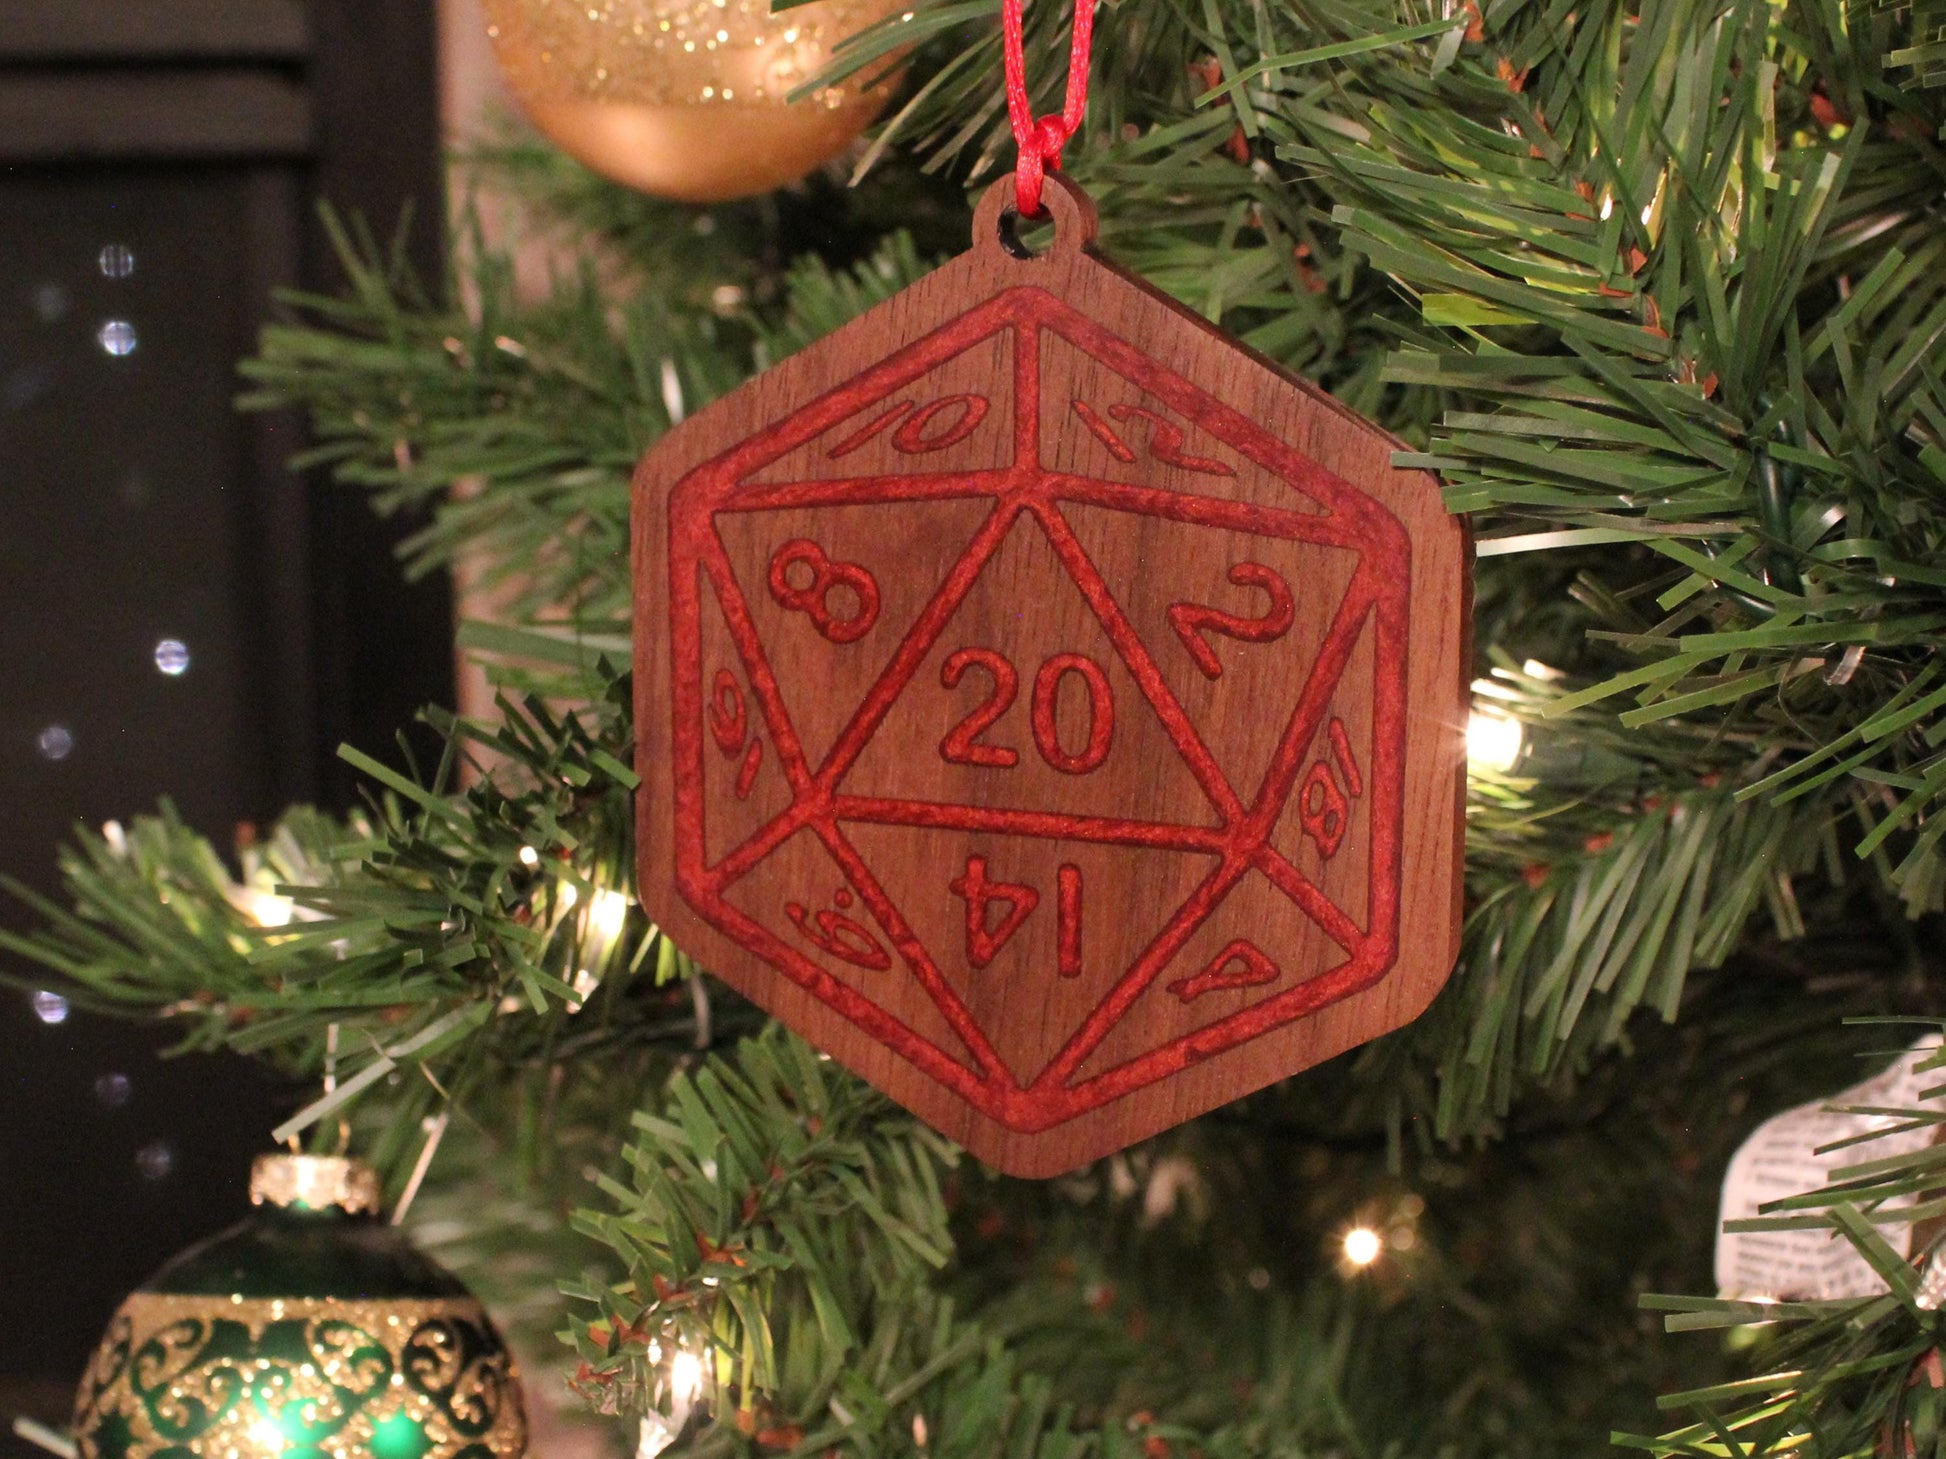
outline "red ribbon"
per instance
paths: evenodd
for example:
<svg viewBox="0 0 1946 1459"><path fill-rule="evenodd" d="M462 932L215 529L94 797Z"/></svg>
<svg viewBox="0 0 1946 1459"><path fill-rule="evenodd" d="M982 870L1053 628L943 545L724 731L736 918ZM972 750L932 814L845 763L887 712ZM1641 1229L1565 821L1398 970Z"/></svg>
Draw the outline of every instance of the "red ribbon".
<svg viewBox="0 0 1946 1459"><path fill-rule="evenodd" d="M1075 15L1064 106L1060 114L1034 117L1025 75L1023 0L1002 0L1002 22L1008 115L1018 148L1016 171L1016 204L1020 217L1039 216L1045 171L1059 168L1064 144L1079 129L1085 112L1095 0L1074 0Z"/></svg>

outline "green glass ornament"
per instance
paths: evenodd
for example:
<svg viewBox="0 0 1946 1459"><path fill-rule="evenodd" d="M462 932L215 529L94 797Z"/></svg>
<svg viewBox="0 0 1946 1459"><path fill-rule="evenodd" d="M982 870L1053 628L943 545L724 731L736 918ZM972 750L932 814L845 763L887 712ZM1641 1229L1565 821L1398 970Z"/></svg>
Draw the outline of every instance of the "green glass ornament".
<svg viewBox="0 0 1946 1459"><path fill-rule="evenodd" d="M517 1459L526 1449L526 1423L514 1362L483 1308L451 1274L413 1249L400 1233L379 1218L379 1186L372 1168L354 1160L282 1154L258 1158L252 1173L253 1217L175 1258L120 1306L77 1394L74 1435L82 1459Z"/></svg>

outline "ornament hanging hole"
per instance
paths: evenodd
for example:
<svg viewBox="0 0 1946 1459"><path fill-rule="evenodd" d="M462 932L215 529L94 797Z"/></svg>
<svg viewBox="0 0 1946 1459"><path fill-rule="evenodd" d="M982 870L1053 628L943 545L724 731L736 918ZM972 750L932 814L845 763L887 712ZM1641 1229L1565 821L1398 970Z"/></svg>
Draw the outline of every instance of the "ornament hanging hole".
<svg viewBox="0 0 1946 1459"><path fill-rule="evenodd" d="M1022 260L1032 260L1042 257L1048 250L1052 240L1044 236L1052 216L1044 209L1038 217L1025 218L1014 207L1003 211L998 219L996 233L1000 245L1010 257ZM1040 247L1029 241L1030 234L1037 237Z"/></svg>
<svg viewBox="0 0 1946 1459"><path fill-rule="evenodd" d="M1014 177L1009 174L995 181L979 201L974 220L976 247L992 247L1011 260L1031 263L1074 255L1093 243L1098 228L1093 204L1078 186L1055 174L1045 177L1041 211L1025 218L1018 211Z"/></svg>

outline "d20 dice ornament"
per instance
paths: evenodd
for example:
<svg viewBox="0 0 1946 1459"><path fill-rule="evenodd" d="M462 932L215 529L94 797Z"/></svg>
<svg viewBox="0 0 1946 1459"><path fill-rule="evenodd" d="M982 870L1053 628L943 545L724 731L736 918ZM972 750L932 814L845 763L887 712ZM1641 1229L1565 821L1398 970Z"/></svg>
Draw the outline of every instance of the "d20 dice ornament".
<svg viewBox="0 0 1946 1459"><path fill-rule="evenodd" d="M1145 1137L1399 1026L1423 1010L1454 964L1459 926L1469 545L1429 477L1391 466L1392 439L1095 255L1093 211L1079 190L1050 177L1054 242L1036 257L1002 240L1011 179L983 199L970 252L685 422L646 455L634 479L640 879L644 905L685 951L990 1164L1019 1175L1051 1175Z"/></svg>

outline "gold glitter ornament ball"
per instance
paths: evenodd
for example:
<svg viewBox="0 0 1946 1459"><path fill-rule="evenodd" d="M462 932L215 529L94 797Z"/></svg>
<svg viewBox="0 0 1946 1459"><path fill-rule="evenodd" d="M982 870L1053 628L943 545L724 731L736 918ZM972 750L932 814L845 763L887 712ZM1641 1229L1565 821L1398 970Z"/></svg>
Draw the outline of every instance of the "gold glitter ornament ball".
<svg viewBox="0 0 1946 1459"><path fill-rule="evenodd" d="M502 71L520 104L540 131L589 167L640 191L699 204L755 195L794 181L841 152L870 122L887 100L888 87L859 88L880 66L793 104L784 99L826 66L838 41L901 10L910 0L819 0L770 14L769 0L485 0L490 33Z"/></svg>
<svg viewBox="0 0 1946 1459"><path fill-rule="evenodd" d="M527 1443L523 1404L511 1355L481 1306L455 1278L417 1252L378 1213L378 1179L367 1165L344 1159L279 1154L258 1160L252 1179L253 1219L173 1259L118 1309L79 1389L73 1431L79 1459L520 1459Z"/></svg>

